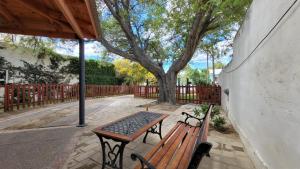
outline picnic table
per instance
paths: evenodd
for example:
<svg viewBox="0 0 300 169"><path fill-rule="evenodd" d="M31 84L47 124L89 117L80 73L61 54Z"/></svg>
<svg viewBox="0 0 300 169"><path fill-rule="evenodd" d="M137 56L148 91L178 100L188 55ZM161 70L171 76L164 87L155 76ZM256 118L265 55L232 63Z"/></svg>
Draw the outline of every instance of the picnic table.
<svg viewBox="0 0 300 169"><path fill-rule="evenodd" d="M99 137L101 143L102 151L102 156L103 160L102 165L102 169L104 169L106 165L114 168L123 169L123 154L125 146L130 142L133 141L143 134L146 133L142 142L146 143L146 138L147 140L148 133L158 134L162 140L161 132L161 128L163 120L169 115L165 114L157 113L145 111L141 111L132 115L127 116L118 120L96 128L92 131ZM112 140L116 142L113 147L107 140Z"/></svg>

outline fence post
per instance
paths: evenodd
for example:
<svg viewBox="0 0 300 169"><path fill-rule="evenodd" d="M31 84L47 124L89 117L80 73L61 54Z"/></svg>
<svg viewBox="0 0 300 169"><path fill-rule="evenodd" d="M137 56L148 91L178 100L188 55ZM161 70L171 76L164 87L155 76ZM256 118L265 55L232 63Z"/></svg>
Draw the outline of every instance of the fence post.
<svg viewBox="0 0 300 169"><path fill-rule="evenodd" d="M20 106L20 84L18 84L17 91L17 110L19 110Z"/></svg>
<svg viewBox="0 0 300 169"><path fill-rule="evenodd" d="M147 99L149 96L149 80L147 78L146 82L145 93Z"/></svg>
<svg viewBox="0 0 300 169"><path fill-rule="evenodd" d="M61 84L61 101L64 102L64 84Z"/></svg>
<svg viewBox="0 0 300 169"><path fill-rule="evenodd" d="M8 86L9 85L5 84L4 93L4 111L6 112L8 109Z"/></svg>
<svg viewBox="0 0 300 169"><path fill-rule="evenodd" d="M22 86L22 104L23 110L25 108L26 100L26 94L25 91L26 93L25 87L27 86L23 85Z"/></svg>
<svg viewBox="0 0 300 169"><path fill-rule="evenodd" d="M11 97L10 101L11 105L10 104L11 107L11 111L13 111L14 107L14 85L12 82L11 87L10 93Z"/></svg>

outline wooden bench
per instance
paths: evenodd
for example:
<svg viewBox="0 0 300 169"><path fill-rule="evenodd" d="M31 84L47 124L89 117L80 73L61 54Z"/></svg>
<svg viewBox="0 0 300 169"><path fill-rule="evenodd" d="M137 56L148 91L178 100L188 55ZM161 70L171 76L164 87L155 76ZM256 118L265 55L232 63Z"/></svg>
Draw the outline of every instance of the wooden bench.
<svg viewBox="0 0 300 169"><path fill-rule="evenodd" d="M205 155L209 156L209 152L212 146L211 144L207 142L207 136L208 132L210 115L212 110L213 105L210 105L208 110L203 118L198 118L184 112L181 114L186 115L185 121L178 121L177 123L159 143L144 157L138 154L132 153L131 157L134 161L138 160L141 162L134 169L142 169L146 168L151 169L188 169L196 169L198 166L203 156ZM188 121L190 118L198 120L199 123L195 126L188 123Z"/></svg>

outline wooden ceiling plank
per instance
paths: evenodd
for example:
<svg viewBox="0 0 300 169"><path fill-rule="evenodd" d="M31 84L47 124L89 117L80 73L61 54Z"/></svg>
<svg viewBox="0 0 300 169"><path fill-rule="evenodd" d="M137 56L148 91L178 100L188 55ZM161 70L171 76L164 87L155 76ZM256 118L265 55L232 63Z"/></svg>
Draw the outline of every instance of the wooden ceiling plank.
<svg viewBox="0 0 300 169"><path fill-rule="evenodd" d="M91 0L85 0L88 11L89 16L92 23L92 25L94 32L96 38L99 38L99 34L97 30L98 30L98 29L97 25L98 26L95 21L94 15L95 15L92 10Z"/></svg>
<svg viewBox="0 0 300 169"><path fill-rule="evenodd" d="M77 35L74 33L68 33L58 32L44 31L29 29L22 28L24 29L19 29L11 27L0 27L0 32L2 32L14 34L30 35L33 36L44 36L54 38L60 38L73 39L77 39Z"/></svg>
<svg viewBox="0 0 300 169"><path fill-rule="evenodd" d="M52 10L51 10L46 7L45 7L42 5L37 4L33 1L23 0L19 0L24 6L31 10L48 19L51 23L55 22L59 26L64 28L65 29L71 29L69 25L64 23L53 17L53 16L58 15L57 13ZM58 27L57 29L59 29Z"/></svg>
<svg viewBox="0 0 300 169"><path fill-rule="evenodd" d="M69 23L72 27L74 31L75 31L79 38L83 39L84 38L84 34L75 18L66 2L63 0L55 0L56 3L59 8L64 15L66 19L67 19Z"/></svg>
<svg viewBox="0 0 300 169"><path fill-rule="evenodd" d="M54 22L56 21L47 14L48 12L49 14L49 10L48 10L43 6L37 4L33 1L23 0L19 0L20 3L24 6L36 13L37 13L42 16L48 19L49 21Z"/></svg>
<svg viewBox="0 0 300 169"><path fill-rule="evenodd" d="M62 27L58 31L57 27L53 26L54 25L50 23L45 20L36 20L22 19L22 28L24 28L36 30L50 31L63 32L69 33L73 33L75 32L71 29L70 28L66 29ZM5 24L0 26L4 27L7 26L13 27L13 24L9 23L7 25L7 23Z"/></svg>
<svg viewBox="0 0 300 169"><path fill-rule="evenodd" d="M1 4L0 5L0 13L5 17L8 22L9 20L9 23L15 23L13 24L19 23L19 19L17 18L13 15L11 13L6 7Z"/></svg>

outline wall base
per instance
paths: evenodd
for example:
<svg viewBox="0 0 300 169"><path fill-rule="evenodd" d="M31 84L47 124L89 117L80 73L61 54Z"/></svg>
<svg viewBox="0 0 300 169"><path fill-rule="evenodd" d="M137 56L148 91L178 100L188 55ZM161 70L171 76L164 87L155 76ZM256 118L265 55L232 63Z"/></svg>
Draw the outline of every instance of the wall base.
<svg viewBox="0 0 300 169"><path fill-rule="evenodd" d="M228 115L228 117L232 125L239 135L241 139L241 140L244 145L246 152L249 156L253 163L256 169L269 169L269 168L266 163L265 163L261 157L253 147L248 140L245 134L244 133L238 126L235 122L234 118L229 114L231 113L227 113Z"/></svg>

